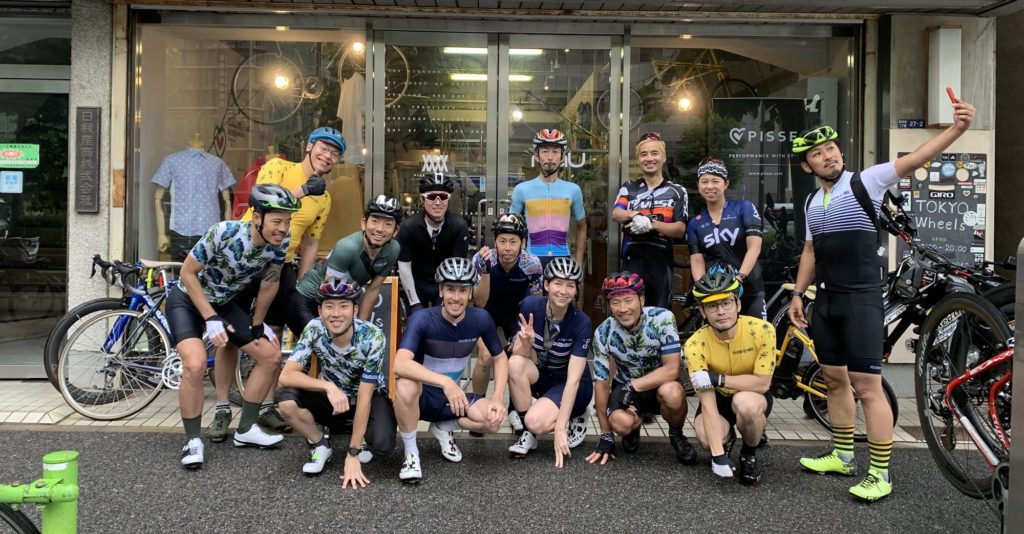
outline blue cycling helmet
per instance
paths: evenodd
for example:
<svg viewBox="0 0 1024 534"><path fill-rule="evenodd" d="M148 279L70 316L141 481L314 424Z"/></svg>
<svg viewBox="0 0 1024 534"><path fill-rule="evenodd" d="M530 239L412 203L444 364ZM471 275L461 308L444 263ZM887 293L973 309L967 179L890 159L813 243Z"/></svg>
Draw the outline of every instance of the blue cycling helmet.
<svg viewBox="0 0 1024 534"><path fill-rule="evenodd" d="M336 146L343 155L346 150L346 143L341 133L336 129L329 127L321 127L312 131L309 135L307 141L308 144L312 144L319 140L323 140Z"/></svg>

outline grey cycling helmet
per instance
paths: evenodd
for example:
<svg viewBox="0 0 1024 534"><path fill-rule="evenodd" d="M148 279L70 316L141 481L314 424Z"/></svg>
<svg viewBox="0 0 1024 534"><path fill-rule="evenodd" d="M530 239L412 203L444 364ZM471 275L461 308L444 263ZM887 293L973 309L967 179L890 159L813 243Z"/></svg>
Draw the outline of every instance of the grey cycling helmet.
<svg viewBox="0 0 1024 534"><path fill-rule="evenodd" d="M472 263L469 259L458 257L451 257L443 260L436 270L434 279L437 284L447 284L461 286L472 286L476 284L478 280L478 275Z"/></svg>
<svg viewBox="0 0 1024 534"><path fill-rule="evenodd" d="M263 213L275 211L288 212L294 212L299 210L300 206L300 202L292 193L282 186L274 184L260 184L253 187L250 192L249 204L256 213Z"/></svg>
<svg viewBox="0 0 1024 534"><path fill-rule="evenodd" d="M565 279L579 283L583 277L582 269L574 259L567 257L556 257L549 262L545 268L543 274L545 280L560 279Z"/></svg>
<svg viewBox="0 0 1024 534"><path fill-rule="evenodd" d="M454 180L449 176L442 173L436 173L434 174L426 174L419 176L418 181L419 193L425 193L435 191L443 191L451 194L455 189L454 184Z"/></svg>
<svg viewBox="0 0 1024 534"><path fill-rule="evenodd" d="M396 224L400 222L402 214L400 205L397 199L388 197L384 195L379 195L369 202L366 208L366 216L368 217L372 215L377 217L390 218L395 220Z"/></svg>

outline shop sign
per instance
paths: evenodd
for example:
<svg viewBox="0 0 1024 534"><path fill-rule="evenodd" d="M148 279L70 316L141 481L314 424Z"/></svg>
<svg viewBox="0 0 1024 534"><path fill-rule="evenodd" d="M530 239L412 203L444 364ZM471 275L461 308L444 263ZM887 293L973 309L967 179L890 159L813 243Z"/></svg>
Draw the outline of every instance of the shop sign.
<svg viewBox="0 0 1024 534"><path fill-rule="evenodd" d="M925 123L924 119L897 119L897 128L902 129L914 129L925 128Z"/></svg>
<svg viewBox="0 0 1024 534"><path fill-rule="evenodd" d="M39 166L39 144L0 144L0 168L9 169L23 168L24 169L33 169Z"/></svg>
<svg viewBox="0 0 1024 534"><path fill-rule="evenodd" d="M75 163L75 208L77 213L99 213L99 189L100 159L101 107L78 107L76 111Z"/></svg>
<svg viewBox="0 0 1024 534"><path fill-rule="evenodd" d="M0 171L0 193L18 194L23 193L23 171Z"/></svg>

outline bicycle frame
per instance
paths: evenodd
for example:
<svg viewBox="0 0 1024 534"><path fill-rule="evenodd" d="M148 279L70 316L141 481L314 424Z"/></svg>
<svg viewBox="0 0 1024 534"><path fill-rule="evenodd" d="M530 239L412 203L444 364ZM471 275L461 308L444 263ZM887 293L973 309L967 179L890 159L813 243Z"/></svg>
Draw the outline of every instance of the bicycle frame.
<svg viewBox="0 0 1024 534"><path fill-rule="evenodd" d="M944 399L947 406L964 427L976 447L981 453L989 467L994 469L999 463L1000 459L988 444L981 437L976 428L952 400L955 390L971 379L983 374L993 367L1013 360L1015 350L1011 348L1001 352L973 367L963 374L951 380L946 387ZM995 382L989 391L989 416L1004 448L1009 451L1010 443L995 411L995 399L997 392L1012 378L1012 371L1008 371Z"/></svg>
<svg viewBox="0 0 1024 534"><path fill-rule="evenodd" d="M781 348L777 350L777 361L781 361L784 357L790 345L794 339L802 343L804 347L810 354L814 362L818 364L818 358L814 348L813 340L794 325L790 325L783 340ZM797 368L793 369L794 385L800 390L816 397L824 399L827 395L807 384L803 380L803 376L799 371L799 362L797 362ZM777 373L780 366L776 366Z"/></svg>
<svg viewBox="0 0 1024 534"><path fill-rule="evenodd" d="M77 531L78 501L80 489L78 483L78 463L79 453L75 451L60 451L47 454L43 457L43 474L40 479L30 484L0 484L0 503L9 504L33 504L42 506L41 516L42 534L57 533L68 533L73 534Z"/></svg>

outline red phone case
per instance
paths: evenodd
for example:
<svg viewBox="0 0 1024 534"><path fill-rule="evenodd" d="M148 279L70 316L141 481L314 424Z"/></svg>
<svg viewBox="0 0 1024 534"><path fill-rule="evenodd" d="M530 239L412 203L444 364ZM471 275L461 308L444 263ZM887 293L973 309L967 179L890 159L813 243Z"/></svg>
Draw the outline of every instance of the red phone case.
<svg viewBox="0 0 1024 534"><path fill-rule="evenodd" d="M949 97L951 101L951 103L956 104L958 101L957 97L956 97L954 92L951 87L947 87L946 90L947 94Z"/></svg>

